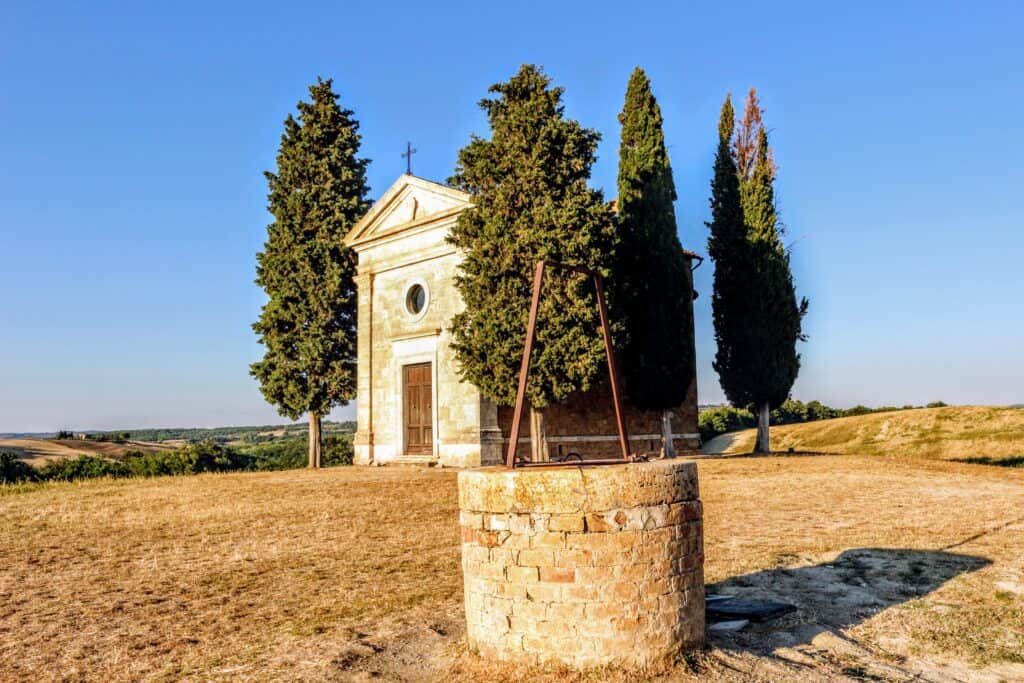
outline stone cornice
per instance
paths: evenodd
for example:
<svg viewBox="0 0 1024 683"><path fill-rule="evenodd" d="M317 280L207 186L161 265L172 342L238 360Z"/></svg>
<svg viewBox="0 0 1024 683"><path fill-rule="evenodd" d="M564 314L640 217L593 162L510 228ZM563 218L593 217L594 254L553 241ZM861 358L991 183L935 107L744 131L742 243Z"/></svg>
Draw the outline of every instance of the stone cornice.
<svg viewBox="0 0 1024 683"><path fill-rule="evenodd" d="M371 246L386 238L406 233L458 214L471 204L471 195L460 190L410 175L403 174L353 227L349 232L345 239L347 245L359 251L367 246ZM457 205L451 208L436 212L392 227L381 233L375 233L374 229L398 205L410 194L417 190L421 192L439 196Z"/></svg>

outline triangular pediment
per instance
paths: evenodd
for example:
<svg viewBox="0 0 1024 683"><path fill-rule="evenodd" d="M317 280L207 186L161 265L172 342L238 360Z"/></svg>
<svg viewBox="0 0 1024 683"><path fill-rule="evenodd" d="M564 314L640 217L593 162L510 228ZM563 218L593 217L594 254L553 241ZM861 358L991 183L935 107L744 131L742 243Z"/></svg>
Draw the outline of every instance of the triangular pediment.
<svg viewBox="0 0 1024 683"><path fill-rule="evenodd" d="M471 195L462 191L404 173L374 204L365 216L356 223L346 237L346 242L351 248L380 237L395 235L409 229L425 225L438 218L455 214L471 205Z"/></svg>

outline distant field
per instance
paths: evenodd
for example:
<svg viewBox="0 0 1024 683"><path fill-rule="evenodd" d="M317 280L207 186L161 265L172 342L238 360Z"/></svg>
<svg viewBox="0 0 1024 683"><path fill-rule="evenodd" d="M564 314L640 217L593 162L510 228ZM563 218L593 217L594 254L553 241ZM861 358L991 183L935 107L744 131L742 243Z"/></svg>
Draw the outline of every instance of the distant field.
<svg viewBox="0 0 1024 683"><path fill-rule="evenodd" d="M904 410L771 427L771 445L773 451L809 451L821 453L929 457L947 460L974 458L1008 459L1024 456L1024 410L1016 408L970 406ZM734 454L752 452L757 430L746 430L716 437L717 451Z"/></svg>
<svg viewBox="0 0 1024 683"><path fill-rule="evenodd" d="M23 434L0 437L0 452L9 452L38 466L53 460L72 458L86 455L116 459L131 451L151 452L171 450L209 439L241 449L255 448L259 445L307 438L308 426L305 422L286 425L239 426L231 427L115 430L111 432L87 432L91 435L116 435L128 432L133 438L123 443L77 439L65 439L45 438L53 434ZM322 427L323 437L347 435L355 431L355 423L324 421Z"/></svg>
<svg viewBox="0 0 1024 683"><path fill-rule="evenodd" d="M164 444L141 441L128 441L124 443L102 442L72 439L63 440L51 439L17 438L19 439L0 439L0 452L9 452L34 464L40 465L48 461L67 458L75 458L81 455L88 455L100 457L117 458L130 451L154 452L173 449L176 445L168 443Z"/></svg>

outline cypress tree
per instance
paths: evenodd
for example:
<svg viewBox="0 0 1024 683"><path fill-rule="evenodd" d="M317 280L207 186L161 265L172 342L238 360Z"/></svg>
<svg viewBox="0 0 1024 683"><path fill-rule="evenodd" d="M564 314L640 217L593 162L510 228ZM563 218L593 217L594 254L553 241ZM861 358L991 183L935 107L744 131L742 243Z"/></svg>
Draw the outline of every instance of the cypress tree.
<svg viewBox="0 0 1024 683"><path fill-rule="evenodd" d="M782 232L774 197L775 168L755 93L751 91L741 128L733 145L734 113L729 97L723 106L719 126L719 140L712 187L709 253L715 264L714 287L712 303L717 349L714 366L728 400L736 407L752 407L758 415L757 451L768 452L770 448L768 429L769 413L785 401L801 367L795 343L803 338L800 325L809 303L803 298L798 304L787 252L781 241Z"/></svg>
<svg viewBox="0 0 1024 683"><path fill-rule="evenodd" d="M677 198L671 167L664 140L662 115L645 73L638 66L629 79L623 111L618 115L621 126L618 178L618 217L619 239L616 268L612 282L616 304L626 337L623 354L623 373L626 392L633 404L643 409L663 411L664 446L668 454L674 454L669 410L683 403L695 373L692 278L689 258L684 255L678 235L673 201Z"/></svg>
<svg viewBox="0 0 1024 683"><path fill-rule="evenodd" d="M266 401L276 405L281 415L294 420L309 413L309 467L320 467L321 418L333 408L354 399L356 388L356 291L354 281L356 257L342 242L347 232L369 207L365 174L369 160L357 157L361 138L352 111L341 108L331 80L319 80L310 87L311 102L298 102L298 118L288 115L277 156L277 173L265 172L269 184L268 209L275 219L267 226L268 239L257 257L257 282L270 297L253 327L265 349L264 359L252 364L250 372L259 382Z"/></svg>
<svg viewBox="0 0 1024 683"><path fill-rule="evenodd" d="M531 293L533 268L538 259L550 259L597 270L607 277L612 261L615 233L611 212L600 192L587 186L600 134L564 117L562 93L537 66L525 65L507 82L493 85L488 91L494 95L479 102L489 121L490 140L475 136L459 153L457 167L449 183L474 194L474 208L461 214L448 239L465 254L456 282L466 308L452 319L451 333L462 376L499 405L514 405ZM552 271L545 281L528 386L535 461L547 458L543 429L543 407L563 400L573 391L585 391L601 376L605 361L594 294L588 278Z"/></svg>

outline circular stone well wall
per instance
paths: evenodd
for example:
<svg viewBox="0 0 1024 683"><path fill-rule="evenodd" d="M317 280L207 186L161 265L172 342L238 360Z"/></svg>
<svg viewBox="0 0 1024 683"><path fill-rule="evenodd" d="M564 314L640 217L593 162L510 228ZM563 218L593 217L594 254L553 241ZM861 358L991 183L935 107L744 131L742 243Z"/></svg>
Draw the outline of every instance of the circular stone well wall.
<svg viewBox="0 0 1024 683"><path fill-rule="evenodd" d="M635 668L658 668L669 664L681 653L704 644L703 531L696 463L672 459L622 465L509 469L496 467L461 471L458 479L468 645L484 657L529 663L558 662L578 668L614 665Z"/></svg>

